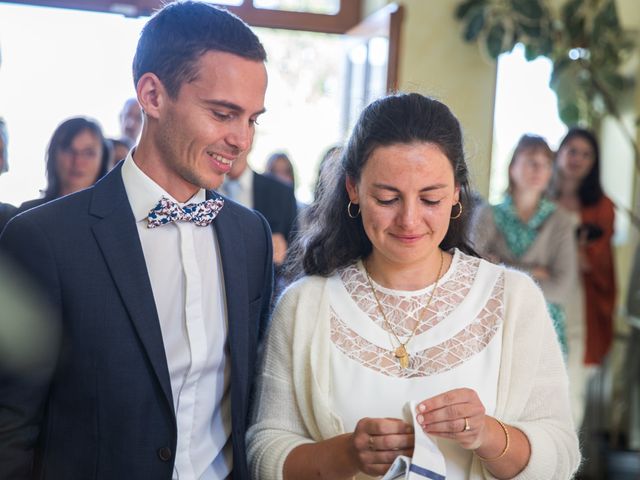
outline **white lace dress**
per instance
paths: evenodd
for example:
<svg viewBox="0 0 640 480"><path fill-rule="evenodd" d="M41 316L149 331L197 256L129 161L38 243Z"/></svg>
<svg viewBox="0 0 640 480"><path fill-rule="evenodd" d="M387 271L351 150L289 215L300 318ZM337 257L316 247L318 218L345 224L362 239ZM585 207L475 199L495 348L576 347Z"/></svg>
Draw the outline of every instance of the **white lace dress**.
<svg viewBox="0 0 640 480"><path fill-rule="evenodd" d="M361 262L345 268L328 281L331 342L331 408L342 420L345 431L353 431L358 421L364 417L408 418L402 409L407 401L425 399L454 388L469 387L477 392L489 415L495 411L502 343L504 275L476 259L456 250L450 267L440 280L428 311L424 310L434 285L417 291L395 291L372 283L385 313L399 338L405 341L419 321L415 335L406 346L411 361L407 369L402 368L393 353L398 343L387 330L368 282ZM448 479L467 479L471 468L472 453L447 440L436 439L445 457ZM363 475L357 479L371 478Z"/></svg>

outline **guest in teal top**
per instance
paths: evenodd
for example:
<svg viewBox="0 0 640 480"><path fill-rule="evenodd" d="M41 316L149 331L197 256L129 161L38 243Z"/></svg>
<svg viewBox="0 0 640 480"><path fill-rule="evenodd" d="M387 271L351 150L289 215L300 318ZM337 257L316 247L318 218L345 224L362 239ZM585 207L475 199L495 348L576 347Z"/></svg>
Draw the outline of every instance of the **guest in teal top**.
<svg viewBox="0 0 640 480"><path fill-rule="evenodd" d="M560 343L566 355L567 349L565 333L565 311L563 302L571 288L577 285L577 250L574 232L575 222L570 215L544 196L552 175L554 155L545 140L540 136L523 135L515 149L509 167L509 188L502 203L483 208L477 216L474 238L476 250L492 260L527 271L540 285L546 297L549 314L554 324Z"/></svg>

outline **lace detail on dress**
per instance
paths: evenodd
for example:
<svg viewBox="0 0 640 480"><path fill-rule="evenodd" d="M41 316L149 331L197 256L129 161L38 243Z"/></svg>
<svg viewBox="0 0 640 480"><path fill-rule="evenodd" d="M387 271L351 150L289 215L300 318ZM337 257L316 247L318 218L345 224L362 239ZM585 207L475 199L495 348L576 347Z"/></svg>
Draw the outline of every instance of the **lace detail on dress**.
<svg viewBox="0 0 640 480"><path fill-rule="evenodd" d="M392 377L408 378L428 376L451 370L484 349L493 338L502 323L503 311L504 274L501 273L486 304L475 319L465 328L439 344L419 352L411 354L409 368L402 369L392 350L397 346L389 341L389 348L382 348L361 337L331 310L331 340L342 353L366 367ZM453 275L438 289L427 318L417 331L425 331L438 323L450 313L468 292L479 263L478 259L461 254L460 261ZM396 327L396 331L408 335L417 314L421 311L420 303L429 293L412 296L378 292L383 307L390 309L386 312L393 325L397 325L400 315L409 316L411 322L403 325L405 330ZM361 310L384 330L384 323L377 313L377 307L371 293L367 296L361 280L367 281L363 274L354 266L341 271L341 276L352 298ZM407 313L402 313L401 308L407 308Z"/></svg>
<svg viewBox="0 0 640 480"><path fill-rule="evenodd" d="M480 259L459 253L454 273L447 280L439 284L437 291L428 311L423 310L431 294L431 288L416 294L400 295L383 290L374 285L380 303L389 321L393 326L396 334L402 339L411 335L416 323L423 316L420 326L416 330L416 335L426 332L445 318L455 309L468 293L479 265ZM384 320L381 316L367 280L365 273L354 264L338 272L347 291L360 310L381 328L385 329Z"/></svg>

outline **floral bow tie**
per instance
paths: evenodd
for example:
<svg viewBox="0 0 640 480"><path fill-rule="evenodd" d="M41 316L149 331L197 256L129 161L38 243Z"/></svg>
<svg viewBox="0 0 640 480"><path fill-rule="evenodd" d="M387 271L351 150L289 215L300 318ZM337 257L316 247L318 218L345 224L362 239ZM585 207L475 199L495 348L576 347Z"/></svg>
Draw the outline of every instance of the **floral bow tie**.
<svg viewBox="0 0 640 480"><path fill-rule="evenodd" d="M162 197L158 203L149 213L147 220L148 221L147 228L153 228L177 221L185 221L192 222L199 226L208 226L215 218L224 205L224 200L220 197L210 199L200 203L191 203L182 207L165 197Z"/></svg>

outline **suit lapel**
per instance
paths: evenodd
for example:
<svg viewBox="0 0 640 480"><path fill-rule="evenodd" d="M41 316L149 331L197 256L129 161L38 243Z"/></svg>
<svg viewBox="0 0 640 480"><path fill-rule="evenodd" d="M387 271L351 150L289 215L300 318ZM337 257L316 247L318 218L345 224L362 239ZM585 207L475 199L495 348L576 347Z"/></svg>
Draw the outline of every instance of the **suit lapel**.
<svg viewBox="0 0 640 480"><path fill-rule="evenodd" d="M213 223L218 241L224 279L228 326L228 342L232 372L232 391L240 385L248 375L248 356L245 351L249 344L247 319L249 318L249 303L246 273L246 249L241 226L231 206L224 206ZM210 199L212 194L208 194Z"/></svg>
<svg viewBox="0 0 640 480"><path fill-rule="evenodd" d="M91 206L91 213L101 218L92 228L105 260L142 344L160 384L169 407L173 412L173 405L170 380L159 321L152 290L134 217L121 179L121 164L94 187L94 194Z"/></svg>

